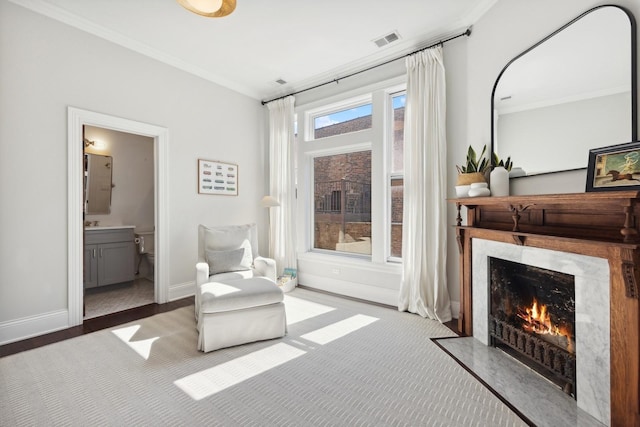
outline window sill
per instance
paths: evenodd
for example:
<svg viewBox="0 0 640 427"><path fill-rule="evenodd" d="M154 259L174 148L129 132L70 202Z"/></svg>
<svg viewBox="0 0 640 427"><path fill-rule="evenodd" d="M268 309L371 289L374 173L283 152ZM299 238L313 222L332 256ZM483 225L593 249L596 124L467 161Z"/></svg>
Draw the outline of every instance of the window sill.
<svg viewBox="0 0 640 427"><path fill-rule="evenodd" d="M337 267L355 268L391 274L402 274L402 262L391 262L389 261L380 263L371 261L368 257L346 255L341 253L328 253L309 251L310 252L298 253L298 260L304 261L330 263Z"/></svg>

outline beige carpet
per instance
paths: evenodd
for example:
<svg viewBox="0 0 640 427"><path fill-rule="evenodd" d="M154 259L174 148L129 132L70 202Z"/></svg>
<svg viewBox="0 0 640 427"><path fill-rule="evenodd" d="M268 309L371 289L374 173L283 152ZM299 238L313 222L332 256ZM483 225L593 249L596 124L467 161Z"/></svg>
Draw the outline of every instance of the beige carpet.
<svg viewBox="0 0 640 427"><path fill-rule="evenodd" d="M285 298L290 333L285 338L244 345L205 354L196 350L197 337L192 307L188 307L0 359L0 426L90 425L241 426L519 426L525 423L431 341L430 337L449 336L452 332L438 323L410 314L297 288Z"/></svg>

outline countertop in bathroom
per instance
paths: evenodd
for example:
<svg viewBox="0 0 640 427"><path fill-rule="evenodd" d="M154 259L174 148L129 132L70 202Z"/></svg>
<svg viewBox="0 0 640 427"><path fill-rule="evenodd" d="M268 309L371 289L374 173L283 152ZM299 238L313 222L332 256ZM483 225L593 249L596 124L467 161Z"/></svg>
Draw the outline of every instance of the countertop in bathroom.
<svg viewBox="0 0 640 427"><path fill-rule="evenodd" d="M135 226L133 225L103 225L101 226L86 226L84 227L85 231L98 230L107 230L118 229L131 228L135 228Z"/></svg>

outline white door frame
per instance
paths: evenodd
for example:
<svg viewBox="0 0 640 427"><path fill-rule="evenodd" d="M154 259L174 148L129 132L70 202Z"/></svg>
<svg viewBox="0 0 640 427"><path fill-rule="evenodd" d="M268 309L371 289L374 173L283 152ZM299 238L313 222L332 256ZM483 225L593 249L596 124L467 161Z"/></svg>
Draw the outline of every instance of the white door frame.
<svg viewBox="0 0 640 427"><path fill-rule="evenodd" d="M164 304L168 299L169 258L168 189L167 159L168 145L168 129L144 123L72 107L68 107L68 299L69 327L83 324L83 207L84 203L83 196L83 126L88 125L150 137L154 139L154 178L155 204L154 209L156 253L154 270L155 302Z"/></svg>

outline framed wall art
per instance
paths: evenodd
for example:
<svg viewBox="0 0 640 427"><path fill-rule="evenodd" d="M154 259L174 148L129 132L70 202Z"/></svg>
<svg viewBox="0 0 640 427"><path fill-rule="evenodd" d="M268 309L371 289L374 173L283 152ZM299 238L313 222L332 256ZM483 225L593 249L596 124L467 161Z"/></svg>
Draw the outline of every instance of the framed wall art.
<svg viewBox="0 0 640 427"><path fill-rule="evenodd" d="M224 195L233 196L238 196L238 165L219 161L211 160L198 159L198 194Z"/></svg>
<svg viewBox="0 0 640 427"><path fill-rule="evenodd" d="M640 142L627 143L589 150L589 158L587 174L586 192L601 191L640 190Z"/></svg>

